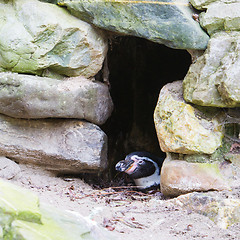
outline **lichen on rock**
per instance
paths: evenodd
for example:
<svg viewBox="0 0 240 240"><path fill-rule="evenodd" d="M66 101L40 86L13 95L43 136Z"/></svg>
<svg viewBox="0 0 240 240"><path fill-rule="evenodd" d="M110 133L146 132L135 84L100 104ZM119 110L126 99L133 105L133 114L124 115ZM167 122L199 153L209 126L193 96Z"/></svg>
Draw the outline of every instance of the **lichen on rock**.
<svg viewBox="0 0 240 240"><path fill-rule="evenodd" d="M190 192L197 191L222 190L230 190L231 186L230 175L224 175L225 168L232 169L232 166L224 166L219 162L211 162L213 163L204 162L200 163L196 162L189 162L182 160L176 160L172 159L171 154L168 153L168 157L166 158L162 167L161 174L161 191L164 195L169 196L176 196Z"/></svg>
<svg viewBox="0 0 240 240"><path fill-rule="evenodd" d="M221 228L225 229L234 224L240 222L240 200L237 198L232 196L228 193L222 195L215 192L205 193L199 193L193 192L195 193L191 193L183 195L171 200L169 203L169 205L173 204L175 207L178 206L183 209L201 214L208 217L214 222Z"/></svg>
<svg viewBox="0 0 240 240"><path fill-rule="evenodd" d="M214 33L218 31L239 31L240 29L240 13L239 11L240 7L240 3L238 2L232 3L226 2L228 3L215 2L217 3L212 4L207 7L207 11L200 14L200 22L202 27L207 30L208 34L212 35Z"/></svg>
<svg viewBox="0 0 240 240"><path fill-rule="evenodd" d="M220 121L220 112L210 113L200 111L184 101L182 93L182 81L178 81L166 85L162 88L154 114L154 120L157 134L161 149L165 152L172 152L186 154L202 153L211 154L222 144L223 130Z"/></svg>
<svg viewBox="0 0 240 240"><path fill-rule="evenodd" d="M189 102L203 106L222 107L240 107L240 90L239 79L240 71L239 67L240 59L240 33L236 31L231 32L219 32L213 35L210 40L207 49L203 55L197 59L197 61L191 65L189 70L184 79L183 85L184 91L184 99Z"/></svg>
<svg viewBox="0 0 240 240"><path fill-rule="evenodd" d="M162 1L125 1L121 0L117 1L101 1L91 0L77 1L59 0L58 4L67 8L75 16L100 28L120 34L135 36L144 38L157 43L164 44L169 47L180 49L205 49L209 38L200 26L192 17L195 12L189 5L188 0L175 1L175 0L160 2Z"/></svg>
<svg viewBox="0 0 240 240"><path fill-rule="evenodd" d="M67 240L71 239L78 240L86 239L93 240L105 240L116 239L113 235L90 220L84 217L80 214L62 210L46 204L39 201L38 196L28 190L1 180L0 183L0 238L3 239L14 240L18 239L25 240Z"/></svg>
<svg viewBox="0 0 240 240"><path fill-rule="evenodd" d="M40 2L36 0L20 0L16 1L9 1L6 3L0 3L0 71L10 71L22 73L27 73L41 75L44 69L49 69L60 74L68 76L75 76L82 75L86 77L94 76L100 70L107 51L107 40L100 30L94 29L91 25L72 16L64 9L52 4Z"/></svg>

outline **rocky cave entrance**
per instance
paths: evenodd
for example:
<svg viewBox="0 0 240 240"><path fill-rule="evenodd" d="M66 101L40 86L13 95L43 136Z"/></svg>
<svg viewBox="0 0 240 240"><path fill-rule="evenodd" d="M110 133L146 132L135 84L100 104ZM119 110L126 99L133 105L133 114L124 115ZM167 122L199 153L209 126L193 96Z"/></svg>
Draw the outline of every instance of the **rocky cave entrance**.
<svg viewBox="0 0 240 240"><path fill-rule="evenodd" d="M159 92L164 85L175 80L182 80L185 76L191 63L191 55L185 50L176 50L144 39L133 37L119 37L111 40L108 53L108 61L110 90L114 105L114 110L111 117L102 128L108 136L108 153L110 165L110 172L113 172L114 166L116 162L122 159L129 153L133 151L148 151L159 156L166 156L160 149L155 130L153 118L154 109L157 103Z"/></svg>

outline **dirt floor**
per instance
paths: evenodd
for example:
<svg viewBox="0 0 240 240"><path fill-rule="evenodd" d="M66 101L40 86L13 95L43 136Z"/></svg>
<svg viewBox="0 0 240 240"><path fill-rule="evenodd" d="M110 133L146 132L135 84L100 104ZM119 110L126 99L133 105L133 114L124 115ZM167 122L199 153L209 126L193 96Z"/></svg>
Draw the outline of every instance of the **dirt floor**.
<svg viewBox="0 0 240 240"><path fill-rule="evenodd" d="M115 235L116 239L133 240L147 240L151 239L158 240L208 239L221 240L240 239L240 224L233 225L226 230L218 228L211 220L204 216L192 212L188 212L168 204L172 200L166 199L158 192L149 194L133 191L131 187L125 188L120 188L116 186L99 189L88 184L79 178L65 177L55 177L52 173L24 165L20 165L22 171L19 177L10 181L36 192L40 196L40 201L45 202L63 209L76 211L85 216L89 217Z"/></svg>

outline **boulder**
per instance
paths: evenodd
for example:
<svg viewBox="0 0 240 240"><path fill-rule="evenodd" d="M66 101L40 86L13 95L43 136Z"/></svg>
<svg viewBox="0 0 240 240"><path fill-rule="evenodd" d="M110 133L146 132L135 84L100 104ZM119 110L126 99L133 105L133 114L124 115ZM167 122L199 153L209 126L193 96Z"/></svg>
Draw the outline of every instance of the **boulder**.
<svg viewBox="0 0 240 240"><path fill-rule="evenodd" d="M21 170L18 164L11 160L3 156L0 156L0 178L9 179L7 180L12 179L16 177L20 174Z"/></svg>
<svg viewBox="0 0 240 240"><path fill-rule="evenodd" d="M229 192L224 193L224 195L216 192L198 193L195 192L193 193L186 194L173 199L168 202L170 206L178 207L181 209L185 209L191 212L195 212L203 215L208 217L214 222L221 228L225 229L234 224L240 222L240 200L236 196L232 196Z"/></svg>
<svg viewBox="0 0 240 240"><path fill-rule="evenodd" d="M72 118L83 119L99 125L104 123L111 114L113 108L113 104L109 93L108 88L105 84L95 81L88 80L83 77L78 77L68 78L64 81L50 78L13 73L7 72L9 73L0 73L0 112L9 116L19 118Z"/></svg>
<svg viewBox="0 0 240 240"><path fill-rule="evenodd" d="M184 99L189 102L203 106L224 107L222 108L231 107L240 107L240 90L239 79L240 71L239 67L240 61L240 32L219 32L212 36L207 49L203 56L199 57L191 66L187 74L184 79L183 85L184 91Z"/></svg>
<svg viewBox="0 0 240 240"><path fill-rule="evenodd" d="M154 112L154 121L159 142L162 151L167 152L172 152L186 154L202 153L211 154L221 145L223 134L222 126L220 123L220 117L221 115L219 111L215 109L210 110L205 108L199 109L195 108L184 101L182 93L182 80L167 84L160 91L158 102Z"/></svg>
<svg viewBox="0 0 240 240"><path fill-rule="evenodd" d="M192 15L195 13L189 4L187 0L179 1L174 0L166 2L150 1L127 1L123 0L115 1L92 1L94 0L77 1L59 0L58 5L66 7L74 15L83 20L96 26L122 35L123 34L144 38L157 43L164 44L169 47L180 49L205 49L209 38L207 34L202 30L198 22L193 19Z"/></svg>
<svg viewBox="0 0 240 240"><path fill-rule="evenodd" d="M222 142L222 146L217 149L213 154L185 154L167 153L167 157L164 162L161 171L161 192L167 196L177 196L186 193L196 191L203 191L216 190L218 191L236 189L240 189L240 166L239 162L240 158L240 144L236 143L228 137L225 137Z"/></svg>
<svg viewBox="0 0 240 240"><path fill-rule="evenodd" d="M220 191L225 190L229 190L239 184L240 176L240 169L234 165L226 162L205 162L201 163L195 162L189 162L182 160L177 160L171 159L171 155L169 153L168 156L165 160L162 167L161 172L161 192L166 196L177 196L186 193L197 191L203 191L216 190Z"/></svg>
<svg viewBox="0 0 240 240"><path fill-rule="evenodd" d="M203 28L207 30L207 32L211 35L216 32L219 31L239 31L240 29L240 11L239 13L240 6L240 2L232 3L218 3L218 2L209 6L208 5L207 11L200 14L200 23Z"/></svg>
<svg viewBox="0 0 240 240"><path fill-rule="evenodd" d="M40 209L42 216L42 224L38 224L19 220L12 221L10 234L11 234L15 237L22 237L19 239L28 240L68 240L72 239L77 240L87 239L92 240L113 240L117 239L116 236L111 233L103 228L98 226L95 222L88 219L84 217L80 214L76 212L64 211L51 206L45 204L41 204L39 209Z"/></svg>
<svg viewBox="0 0 240 240"><path fill-rule="evenodd" d="M190 2L193 6L195 8L199 10L205 10L209 4L214 3L212 2L220 1L218 0L190 0Z"/></svg>
<svg viewBox="0 0 240 240"><path fill-rule="evenodd" d="M209 6L210 5L214 3L234 3L238 1L239 0L190 0L190 2L194 7L195 8L199 10L204 10L208 8Z"/></svg>
<svg viewBox="0 0 240 240"><path fill-rule="evenodd" d="M107 164L107 137L103 131L96 125L86 122L75 120L50 119L44 120L32 120L14 119L0 114L0 150L1 154L6 156L21 163L29 163L39 165L46 169L55 171L61 173L100 172L98 171L105 169Z"/></svg>
<svg viewBox="0 0 240 240"><path fill-rule="evenodd" d="M81 75L87 77L94 76L100 70L107 51L107 41L100 30L97 30L90 25L72 16L64 9L52 4L40 2L36 0L19 0L13 2L9 1L6 3L0 3L0 57L0 71L8 71L41 75L44 69L49 69L60 74L68 76L76 76Z"/></svg>
<svg viewBox="0 0 240 240"><path fill-rule="evenodd" d="M0 235L1 239L42 240L67 240L71 239L78 240L86 239L97 240L105 240L116 239L113 234L100 227L94 222L76 212L64 211L43 203L39 203L39 199L36 195L29 191L4 181L0 181Z"/></svg>

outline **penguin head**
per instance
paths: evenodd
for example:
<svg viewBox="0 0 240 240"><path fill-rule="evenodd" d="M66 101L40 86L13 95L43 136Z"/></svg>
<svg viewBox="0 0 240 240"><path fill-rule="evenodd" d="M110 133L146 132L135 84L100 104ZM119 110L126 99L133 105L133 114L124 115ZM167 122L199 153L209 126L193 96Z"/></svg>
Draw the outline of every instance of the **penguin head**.
<svg viewBox="0 0 240 240"><path fill-rule="evenodd" d="M117 163L115 167L117 171L124 172L128 174L134 180L137 187L144 189L154 186L156 186L160 184L160 170L162 163L162 161L158 158L147 152L134 152L129 154L128 154L125 159Z"/></svg>

